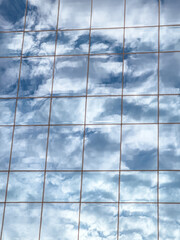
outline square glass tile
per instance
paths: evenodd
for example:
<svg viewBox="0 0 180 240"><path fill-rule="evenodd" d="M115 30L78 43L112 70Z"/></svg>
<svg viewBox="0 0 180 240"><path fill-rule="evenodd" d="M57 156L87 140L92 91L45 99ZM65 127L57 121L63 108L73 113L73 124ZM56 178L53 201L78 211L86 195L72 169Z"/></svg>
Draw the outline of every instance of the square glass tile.
<svg viewBox="0 0 180 240"><path fill-rule="evenodd" d="M69 126L65 127L59 126L51 126L50 128L49 143L48 150L48 154L47 169L52 170L81 170L82 164L83 139L84 131L84 127L82 126Z"/></svg>
<svg viewBox="0 0 180 240"><path fill-rule="evenodd" d="M119 170L120 150L120 126L89 126L86 130L85 146L84 161L84 169L87 170Z"/></svg>
<svg viewBox="0 0 180 240"><path fill-rule="evenodd" d="M156 172L122 172L121 174L121 178L120 197L121 201L130 202L156 202L157 200L157 176Z"/></svg>
<svg viewBox="0 0 180 240"><path fill-rule="evenodd" d="M43 207L42 229L41 234L41 240L54 240L52 239L61 240L63 239L66 240L76 239L78 234L78 224L79 208L79 204L64 204L66 203L60 204L52 204L48 203L48 204L45 203Z"/></svg>
<svg viewBox="0 0 180 240"><path fill-rule="evenodd" d="M161 9L160 16L161 17L160 20L161 24L167 25L180 24L180 17L179 13L180 5L180 1L178 0L160 0L161 4L160 11Z"/></svg>
<svg viewBox="0 0 180 240"><path fill-rule="evenodd" d="M122 57L121 55L117 56L111 55L106 55L102 56L91 56L90 58L89 69L88 90L88 94L91 95L103 95L107 94L112 95L120 95L122 92Z"/></svg>
<svg viewBox="0 0 180 240"><path fill-rule="evenodd" d="M88 57L84 56L80 57L80 56L76 57L56 57L55 73L53 87L53 95L60 96L71 96L82 95L86 95L86 89L87 75Z"/></svg>
<svg viewBox="0 0 180 240"><path fill-rule="evenodd" d="M178 26L171 26L169 27L161 27L160 30L160 51L180 51L180 27Z"/></svg>
<svg viewBox="0 0 180 240"><path fill-rule="evenodd" d="M7 176L8 176L7 172L0 172L0 202L4 202L5 200L6 187L7 183Z"/></svg>
<svg viewBox="0 0 180 240"><path fill-rule="evenodd" d="M14 122L14 116L16 103L16 99L0 99L0 110L1 108L0 115L0 125L10 125L8 124L12 125Z"/></svg>
<svg viewBox="0 0 180 240"><path fill-rule="evenodd" d="M157 143L158 145L157 136L157 126L155 125L132 125L130 126L123 126L122 129L122 142L121 169L128 170L156 170L157 168Z"/></svg>
<svg viewBox="0 0 180 240"><path fill-rule="evenodd" d="M11 164L11 169L16 170L44 170L45 164L46 152L46 148L47 138L48 128L46 127L40 127L36 126L34 127L16 127L13 142L13 146Z"/></svg>

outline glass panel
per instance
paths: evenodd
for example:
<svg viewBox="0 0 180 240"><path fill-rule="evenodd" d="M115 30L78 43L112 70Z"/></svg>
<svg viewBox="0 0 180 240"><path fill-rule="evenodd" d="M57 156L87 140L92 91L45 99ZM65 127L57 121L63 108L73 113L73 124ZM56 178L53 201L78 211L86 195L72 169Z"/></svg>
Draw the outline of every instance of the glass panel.
<svg viewBox="0 0 180 240"><path fill-rule="evenodd" d="M160 93L167 94L180 94L180 79L179 81L180 75L180 67L179 69L180 63L180 53L162 53L164 54L160 54Z"/></svg>
<svg viewBox="0 0 180 240"><path fill-rule="evenodd" d="M92 27L104 27L102 28L109 27L122 27L124 23L124 0L94 0L93 3L93 10L92 23Z"/></svg>
<svg viewBox="0 0 180 240"><path fill-rule="evenodd" d="M149 26L158 25L158 1L156 0L146 1L148 0L126 0L126 26Z"/></svg>
<svg viewBox="0 0 180 240"><path fill-rule="evenodd" d="M84 114L85 102L85 98L54 98L52 102L52 110L51 123L54 124L83 124L84 122Z"/></svg>
<svg viewBox="0 0 180 240"><path fill-rule="evenodd" d="M91 31L91 53L121 53L123 50L123 29L115 29L117 30L111 29L107 29L109 30L97 30Z"/></svg>
<svg viewBox="0 0 180 240"><path fill-rule="evenodd" d="M171 26L173 27L161 27L160 30L160 50L163 51L180 51L180 40L179 42L180 36L180 27L175 27Z"/></svg>
<svg viewBox="0 0 180 240"><path fill-rule="evenodd" d="M14 116L16 101L16 99L0 99L0 110L1 108L0 115L0 125L4 125L13 124L14 122Z"/></svg>
<svg viewBox="0 0 180 240"><path fill-rule="evenodd" d="M64 170L71 169L69 170L81 169L82 165L82 158L83 140L84 128L83 126L77 127L65 127L51 126L50 131L48 151L48 157L47 168L51 170L58 170L62 169Z"/></svg>
<svg viewBox="0 0 180 240"><path fill-rule="evenodd" d="M89 45L89 31L82 30L80 31L62 31L58 32L57 49L56 54L59 55L67 55L82 54L86 54L88 53Z"/></svg>
<svg viewBox="0 0 180 240"><path fill-rule="evenodd" d="M151 52L158 51L158 28L154 27L152 28L132 28L126 29L125 49L125 52Z"/></svg>
<svg viewBox="0 0 180 240"><path fill-rule="evenodd" d="M20 83L19 96L47 96L51 94L52 77L53 67L53 58L26 58L28 59L23 59L21 69L21 78Z"/></svg>
<svg viewBox="0 0 180 240"><path fill-rule="evenodd" d="M12 132L13 128L11 127L0 127L0 147L1 145L0 152L0 170L8 170L9 164L10 154L11 144L12 136Z"/></svg>
<svg viewBox="0 0 180 240"><path fill-rule="evenodd" d="M126 94L155 94L157 93L158 81L158 55L156 54L137 54L133 55L127 55L125 56L124 67L124 77L123 86L124 88L123 93Z"/></svg>
<svg viewBox="0 0 180 240"><path fill-rule="evenodd" d="M180 95L176 95L178 96L160 96L160 122L178 122L179 124L180 120Z"/></svg>
<svg viewBox="0 0 180 240"><path fill-rule="evenodd" d="M124 97L123 100L123 122L126 123L156 123L157 121L157 97L143 97L139 96L133 97L129 96L131 97Z"/></svg>
<svg viewBox="0 0 180 240"><path fill-rule="evenodd" d="M162 202L179 202L180 188L180 172L177 171L173 172L168 172L164 171L166 172L160 172L159 175L159 201Z"/></svg>
<svg viewBox="0 0 180 240"><path fill-rule="evenodd" d="M87 104L87 123L120 123L121 117L121 98L119 97L94 97L90 98L89 96Z"/></svg>
<svg viewBox="0 0 180 240"><path fill-rule="evenodd" d="M166 205L162 204L161 206L160 204L160 212L159 216L160 220L160 227L159 225L160 231L160 240L168 239L172 239L177 240L180 238L180 227L179 229L180 221L180 205L174 205L176 204L170 205L171 204Z"/></svg>
<svg viewBox="0 0 180 240"><path fill-rule="evenodd" d="M119 231L120 231L119 239L122 240L129 240L136 239L138 240L143 239L156 240L157 238L157 208L156 204L136 204L138 205L132 204L121 204L120 207Z"/></svg>
<svg viewBox="0 0 180 240"><path fill-rule="evenodd" d="M34 29L38 30L47 29L45 30L52 29L56 29L57 22L58 4L58 0L45 0L47 1L41 0L28 0L28 5L26 21L26 29L29 29L34 30Z"/></svg>
<svg viewBox="0 0 180 240"><path fill-rule="evenodd" d="M85 95L86 93L87 72L87 67L88 59L87 57L83 57L78 56L78 57L56 57L55 74L54 80L53 91L54 95L58 96L65 95L63 96L71 95L69 96L81 95Z"/></svg>
<svg viewBox="0 0 180 240"><path fill-rule="evenodd" d="M180 5L180 1L178 0L161 0L161 5L160 10L161 8L161 15L160 13L161 18L160 20L161 24L167 25L168 24L180 24L180 17L179 13Z"/></svg>
<svg viewBox="0 0 180 240"><path fill-rule="evenodd" d="M90 58L88 88L88 94L97 95L102 95L109 94L120 95L122 92L122 57L121 55L117 56L109 55L110 56L106 55L102 56L91 56Z"/></svg>
<svg viewBox="0 0 180 240"><path fill-rule="evenodd" d="M2 58L4 59L0 59L0 97L16 97L17 93L17 87L19 75L20 59L18 58L11 59L9 58Z"/></svg>
<svg viewBox="0 0 180 240"><path fill-rule="evenodd" d="M62 239L67 240L76 239L78 234L78 222L79 204L44 204L43 211L42 229L41 236L41 240L51 240L55 239L60 240Z"/></svg>
<svg viewBox="0 0 180 240"><path fill-rule="evenodd" d="M177 125L160 125L159 132L160 130L159 135L160 139L159 140L159 153L160 169L167 170L171 169L169 170L175 169L173 170L180 169L180 126L179 124Z"/></svg>
<svg viewBox="0 0 180 240"><path fill-rule="evenodd" d="M89 240L110 239L116 239L117 235L117 214L118 208L117 210L117 205L109 204L82 204L81 214L80 235L80 240Z"/></svg>
<svg viewBox="0 0 180 240"><path fill-rule="evenodd" d="M60 6L59 25L60 28L72 29L75 28L75 29L82 28L89 28L90 26L90 22L91 4L91 0L75 0L77 1L71 0L61 0Z"/></svg>
<svg viewBox="0 0 180 240"><path fill-rule="evenodd" d="M14 30L23 30L24 28L24 19L26 3L26 0L19 0L13 1L13 5L11 0L1 0L0 3L0 29L1 31Z"/></svg>
<svg viewBox="0 0 180 240"><path fill-rule="evenodd" d="M24 37L24 41L23 54L26 56L33 56L50 55L54 55L55 47L55 42L56 32L26 32Z"/></svg>
<svg viewBox="0 0 180 240"><path fill-rule="evenodd" d="M48 131L47 127L16 127L15 129L15 133L14 137L12 154L11 165L11 169L22 170L44 170L46 151L47 135Z"/></svg>
<svg viewBox="0 0 180 240"><path fill-rule="evenodd" d="M5 172L0 172L0 202L4 202L5 200L6 185L7 183L7 173Z"/></svg>
<svg viewBox="0 0 180 240"><path fill-rule="evenodd" d="M0 33L0 57L21 56L22 40L23 34L21 33Z"/></svg>
<svg viewBox="0 0 180 240"><path fill-rule="evenodd" d="M153 170L157 169L157 126L153 125L143 125L145 126L139 125L133 126L123 126L122 131L122 146L121 169L130 170Z"/></svg>
<svg viewBox="0 0 180 240"><path fill-rule="evenodd" d="M47 172L46 175L46 182L45 193L45 197L44 201L48 201L50 202L54 201L61 202L69 202L67 201L73 202L77 201L78 203L80 196L80 190L81 176L81 172L68 173L68 172L61 173L61 172L54 173L52 172Z"/></svg>
<svg viewBox="0 0 180 240"><path fill-rule="evenodd" d="M15 201L32 202L41 201L42 199L42 195L43 185L44 175L43 173L27 172L20 172L14 173L16 172L11 172L10 175L8 187L7 201L17 202Z"/></svg>
<svg viewBox="0 0 180 240"><path fill-rule="evenodd" d="M136 201L137 202L156 202L157 200L157 176L156 172L122 172L121 175L121 188L120 197L121 201L130 202Z"/></svg>
<svg viewBox="0 0 180 240"><path fill-rule="evenodd" d="M39 231L39 227L41 208L41 204L26 204L22 203L24 204L6 204L5 220L4 225L3 231L3 235L2 239L4 240L9 239L18 239L20 240L25 239L27 240L38 239Z"/></svg>
<svg viewBox="0 0 180 240"><path fill-rule="evenodd" d="M39 124L48 124L49 111L50 99L42 98L35 98L33 99L20 99L18 100L18 104L16 118L16 124L28 124L32 125Z"/></svg>
<svg viewBox="0 0 180 240"><path fill-rule="evenodd" d="M3 212L4 208L4 204L0 204L0 222L2 222Z"/></svg>
<svg viewBox="0 0 180 240"><path fill-rule="evenodd" d="M118 173L100 172L85 172L83 175L82 197L82 202L117 202L118 200L118 185L119 175Z"/></svg>
<svg viewBox="0 0 180 240"><path fill-rule="evenodd" d="M88 127L86 130L86 134L84 164L84 169L93 170L119 170L120 152L120 126L97 126L93 127Z"/></svg>

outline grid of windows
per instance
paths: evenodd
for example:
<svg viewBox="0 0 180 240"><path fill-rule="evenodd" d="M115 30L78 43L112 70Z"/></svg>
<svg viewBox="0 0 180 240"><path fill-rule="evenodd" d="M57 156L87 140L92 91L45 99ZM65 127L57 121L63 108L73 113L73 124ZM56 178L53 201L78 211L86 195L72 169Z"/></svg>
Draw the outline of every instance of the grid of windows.
<svg viewBox="0 0 180 240"><path fill-rule="evenodd" d="M17 0L12 3L10 0L1 0L0 5L0 158L0 218L2 222L0 240L17 239L61 240L74 239L82 240L117 239L140 239L159 240L180 238L180 83L180 17L179 12L180 2L176 0L65 0Z"/></svg>

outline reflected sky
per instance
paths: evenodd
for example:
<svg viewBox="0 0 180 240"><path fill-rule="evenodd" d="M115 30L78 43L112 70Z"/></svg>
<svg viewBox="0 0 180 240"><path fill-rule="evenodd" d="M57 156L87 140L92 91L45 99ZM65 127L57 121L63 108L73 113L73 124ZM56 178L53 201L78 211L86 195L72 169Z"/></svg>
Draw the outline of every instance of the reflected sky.
<svg viewBox="0 0 180 240"><path fill-rule="evenodd" d="M0 99L0 110L1 108L0 115L0 124L3 125L8 125L6 124L12 125L14 122L14 116L16 101L15 99Z"/></svg>

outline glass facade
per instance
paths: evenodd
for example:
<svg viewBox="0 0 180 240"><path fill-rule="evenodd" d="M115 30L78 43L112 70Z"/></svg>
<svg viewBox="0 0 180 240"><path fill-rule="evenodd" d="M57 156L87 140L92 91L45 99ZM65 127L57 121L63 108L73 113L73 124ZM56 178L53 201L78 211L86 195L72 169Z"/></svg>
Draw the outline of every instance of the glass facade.
<svg viewBox="0 0 180 240"><path fill-rule="evenodd" d="M0 0L0 224L0 240L113 240L180 240L180 25L180 0L10 0Z"/></svg>

